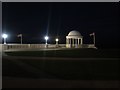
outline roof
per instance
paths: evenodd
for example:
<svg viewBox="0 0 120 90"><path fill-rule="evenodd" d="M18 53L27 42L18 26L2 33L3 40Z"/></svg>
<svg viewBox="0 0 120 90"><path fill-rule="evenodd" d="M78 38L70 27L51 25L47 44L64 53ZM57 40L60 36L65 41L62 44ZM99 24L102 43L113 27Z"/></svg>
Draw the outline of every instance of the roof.
<svg viewBox="0 0 120 90"><path fill-rule="evenodd" d="M83 37L78 31L74 30L72 31L70 31L68 35L68 36L65 37L67 38L75 38L73 39L83 38Z"/></svg>
<svg viewBox="0 0 120 90"><path fill-rule="evenodd" d="M81 35L78 31L74 30L72 31L70 31L68 35L69 36L81 36Z"/></svg>

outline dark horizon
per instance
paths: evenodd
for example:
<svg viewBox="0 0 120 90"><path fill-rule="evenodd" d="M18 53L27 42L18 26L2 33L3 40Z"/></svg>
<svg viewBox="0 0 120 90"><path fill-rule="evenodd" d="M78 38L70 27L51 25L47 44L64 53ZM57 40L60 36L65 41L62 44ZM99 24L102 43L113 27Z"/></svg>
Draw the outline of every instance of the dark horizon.
<svg viewBox="0 0 120 90"><path fill-rule="evenodd" d="M59 43L65 43L66 39L66 36L70 31L75 30L79 31L82 35L84 40L83 43L93 43L92 41L92 37L89 36L90 33L95 32L96 36L96 46L100 48L119 48L120 44L119 45L119 40L120 36L118 35L120 32L118 26L119 28L119 3L116 2L112 3L95 3L89 2L91 3L84 2L86 3L78 2L56 2L58 3L52 2L41 2L37 3L29 2L18 3L8 2L3 2L2 5L3 5L2 10L3 22L2 20L3 26L3 32L9 34L9 38L7 40L8 43L20 43L20 39L16 36L19 34L23 34L23 43L45 43L44 36L48 34L50 38L49 43L55 43L55 39L57 36L60 40Z"/></svg>

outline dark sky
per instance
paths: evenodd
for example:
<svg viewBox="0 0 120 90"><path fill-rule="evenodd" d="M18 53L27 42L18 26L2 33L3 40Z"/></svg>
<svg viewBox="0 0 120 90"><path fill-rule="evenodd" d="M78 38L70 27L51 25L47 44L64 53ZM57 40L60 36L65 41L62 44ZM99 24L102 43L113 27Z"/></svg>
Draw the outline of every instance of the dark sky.
<svg viewBox="0 0 120 90"><path fill-rule="evenodd" d="M51 2L47 3L41 2L32 2L22 3L4 2L3 5L3 32L8 33L9 35L7 42L12 43L19 43L21 39L17 37L17 34L22 33L23 35L23 43L43 43L45 42L44 37L47 33L48 34L50 38L49 43L55 43L55 41L54 41L56 37L59 37L60 41L60 43L65 43L66 37L67 34L72 30L76 30L80 32L83 36L84 40L84 43L93 43L92 41L92 37L89 36L90 33L95 32L96 34L96 46L97 46L101 48L108 48L106 47L113 48L117 48L119 45L119 41L120 37L119 34L120 32L118 28L119 24L119 11L118 4L120 3L95 3L89 2L91 3L73 2L62 2L57 2L59 3Z"/></svg>

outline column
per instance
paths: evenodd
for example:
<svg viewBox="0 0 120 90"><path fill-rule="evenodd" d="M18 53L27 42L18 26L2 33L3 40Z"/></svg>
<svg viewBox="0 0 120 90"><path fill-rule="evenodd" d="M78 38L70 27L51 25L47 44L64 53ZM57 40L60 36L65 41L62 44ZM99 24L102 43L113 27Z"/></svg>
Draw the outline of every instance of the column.
<svg viewBox="0 0 120 90"><path fill-rule="evenodd" d="M78 39L78 46L79 44L79 37Z"/></svg>
<svg viewBox="0 0 120 90"><path fill-rule="evenodd" d="M71 47L71 38L69 38L69 47Z"/></svg>
<svg viewBox="0 0 120 90"><path fill-rule="evenodd" d="M68 43L68 38L66 38L66 46Z"/></svg>
<svg viewBox="0 0 120 90"><path fill-rule="evenodd" d="M67 44L69 44L69 39L67 37Z"/></svg>
<svg viewBox="0 0 120 90"><path fill-rule="evenodd" d="M83 44L83 41L81 37L81 44Z"/></svg>
<svg viewBox="0 0 120 90"><path fill-rule="evenodd" d="M74 39L72 39L72 45L74 48Z"/></svg>

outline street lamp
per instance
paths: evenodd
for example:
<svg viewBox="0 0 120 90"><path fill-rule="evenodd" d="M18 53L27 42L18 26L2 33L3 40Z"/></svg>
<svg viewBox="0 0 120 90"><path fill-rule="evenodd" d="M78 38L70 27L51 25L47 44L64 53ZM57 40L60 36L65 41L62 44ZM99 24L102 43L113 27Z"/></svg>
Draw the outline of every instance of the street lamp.
<svg viewBox="0 0 120 90"><path fill-rule="evenodd" d="M48 47L47 42L47 41L49 38L50 37L46 36L44 37L46 41L45 46L46 49Z"/></svg>
<svg viewBox="0 0 120 90"><path fill-rule="evenodd" d="M44 37L46 41L46 45L47 45L47 41L49 38L50 37L46 36Z"/></svg>
<svg viewBox="0 0 120 90"><path fill-rule="evenodd" d="M2 37L4 40L4 44L6 44L6 40L8 36L7 34L3 34Z"/></svg>
<svg viewBox="0 0 120 90"><path fill-rule="evenodd" d="M95 48L95 32L94 32L89 35L92 36L93 36L93 40L94 46Z"/></svg>
<svg viewBox="0 0 120 90"><path fill-rule="evenodd" d="M58 47L58 43L59 39L57 38L55 39L56 43L56 49Z"/></svg>
<svg viewBox="0 0 120 90"><path fill-rule="evenodd" d="M21 45L22 43L22 34L19 34L16 36L21 38Z"/></svg>
<svg viewBox="0 0 120 90"><path fill-rule="evenodd" d="M56 45L58 45L58 43L59 39L57 38L54 40L56 41Z"/></svg>

